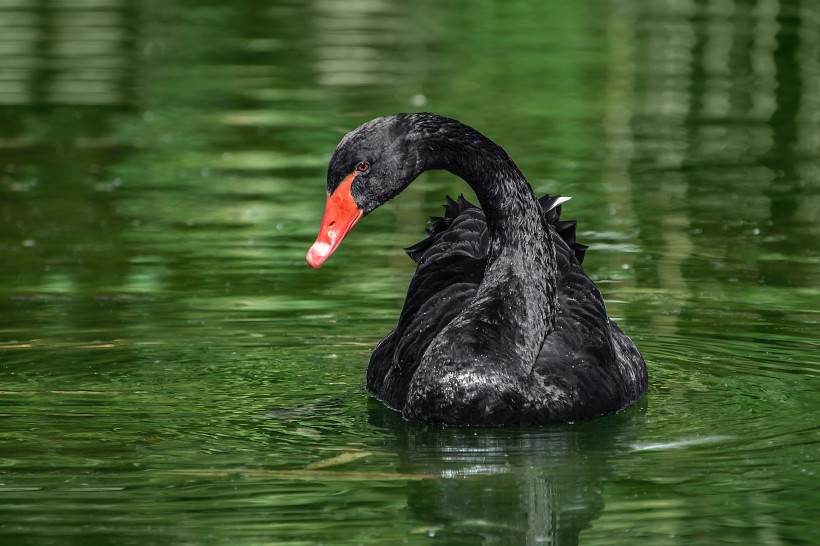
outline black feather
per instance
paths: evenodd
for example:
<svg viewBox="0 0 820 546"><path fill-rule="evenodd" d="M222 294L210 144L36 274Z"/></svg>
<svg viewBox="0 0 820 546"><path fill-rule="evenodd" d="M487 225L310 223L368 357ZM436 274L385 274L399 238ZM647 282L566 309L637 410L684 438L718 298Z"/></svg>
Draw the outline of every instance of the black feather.
<svg viewBox="0 0 820 546"><path fill-rule="evenodd" d="M449 195L445 196L445 213L443 217L430 217L430 225L426 230L429 236L404 250L417 264L423 255L434 243L439 236L448 230L454 219L469 209L476 209L480 208L469 202L461 193L455 201ZM560 199L561 195L545 195L538 200L543 212L545 221L554 227L555 231L572 249L577 260L581 265L588 246L576 242L576 220L561 220L562 205L554 206L555 202Z"/></svg>

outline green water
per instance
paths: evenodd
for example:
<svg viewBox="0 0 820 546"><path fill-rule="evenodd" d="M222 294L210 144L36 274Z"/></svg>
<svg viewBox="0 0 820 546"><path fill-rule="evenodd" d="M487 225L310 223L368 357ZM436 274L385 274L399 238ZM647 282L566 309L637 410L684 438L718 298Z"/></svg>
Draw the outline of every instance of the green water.
<svg viewBox="0 0 820 546"><path fill-rule="evenodd" d="M815 544L820 542L820 432L820 3L808 0L522 1L270 1L0 0L0 544L188 544ZM405 423L366 395L363 383L369 351L395 323L413 267L400 248L420 240L426 217L440 212L444 194L468 190L448 173L427 173L403 195L365 219L320 272L303 263L323 213L325 163L344 132L377 115L408 110L432 110L472 124L507 148L537 191L572 195L564 216L578 218L580 239L591 246L585 265L606 296L610 314L633 337L648 362L651 390L643 401L624 413L590 422L523 430L447 430Z"/></svg>

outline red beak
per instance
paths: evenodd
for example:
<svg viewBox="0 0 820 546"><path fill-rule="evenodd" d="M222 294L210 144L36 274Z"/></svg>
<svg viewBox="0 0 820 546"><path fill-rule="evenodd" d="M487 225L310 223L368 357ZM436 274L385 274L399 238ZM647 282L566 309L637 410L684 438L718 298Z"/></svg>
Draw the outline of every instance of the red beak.
<svg viewBox="0 0 820 546"><path fill-rule="evenodd" d="M307 253L306 259L309 266L314 269L320 268L363 215L363 211L357 206L350 193L350 187L356 175L355 171L345 178L332 195L328 196L325 210L320 229L316 240Z"/></svg>

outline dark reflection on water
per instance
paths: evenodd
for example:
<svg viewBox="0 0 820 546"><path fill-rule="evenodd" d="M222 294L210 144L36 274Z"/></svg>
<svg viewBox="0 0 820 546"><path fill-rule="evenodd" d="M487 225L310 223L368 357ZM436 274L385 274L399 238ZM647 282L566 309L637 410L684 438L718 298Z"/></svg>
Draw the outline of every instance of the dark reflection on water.
<svg viewBox="0 0 820 546"><path fill-rule="evenodd" d="M0 0L0 542L14 544L357 543L750 544L816 543L818 338L820 251L820 4L803 0L665 0L661 2L363 2L51 0ZM607 298L610 312L634 338L650 363L651 391L641 407L598 421L537 430L443 430L409 425L366 397L362 383L370 349L394 324L413 268L399 249L420 239L427 216L439 213L444 194L467 191L464 184L443 173L430 173L397 200L365 219L323 271L307 271L303 260L321 216L325 162L341 135L366 119L396 110L435 110L473 124L506 147L538 191L573 195L565 214L579 219L581 239L592 245L586 264Z"/></svg>
<svg viewBox="0 0 820 546"><path fill-rule="evenodd" d="M428 536L443 544L503 543L520 544L578 544L580 535L604 509L604 483L611 473L611 461L634 441L644 417L645 401L611 419L532 430L510 429L475 431L418 426L404 422L397 415L382 408L374 401L371 407L372 423L377 426L387 426L396 436L402 472L432 474L442 479L416 481L409 487L408 506L416 518L429 523Z"/></svg>

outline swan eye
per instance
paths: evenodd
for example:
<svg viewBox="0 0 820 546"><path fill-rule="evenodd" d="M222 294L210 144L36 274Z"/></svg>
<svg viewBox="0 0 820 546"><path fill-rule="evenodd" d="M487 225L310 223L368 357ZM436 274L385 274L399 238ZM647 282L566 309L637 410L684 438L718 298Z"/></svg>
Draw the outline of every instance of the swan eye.
<svg viewBox="0 0 820 546"><path fill-rule="evenodd" d="M357 171L361 173L367 172L370 168L370 164L366 162L359 162L356 167L356 171Z"/></svg>

